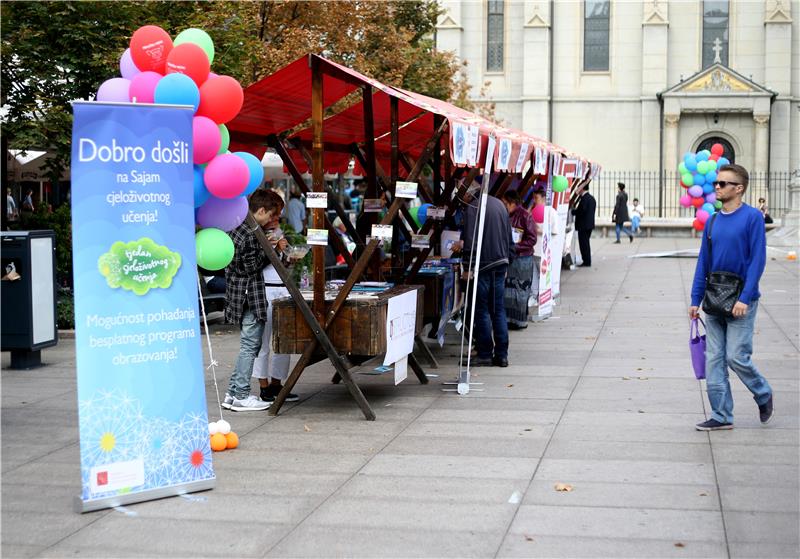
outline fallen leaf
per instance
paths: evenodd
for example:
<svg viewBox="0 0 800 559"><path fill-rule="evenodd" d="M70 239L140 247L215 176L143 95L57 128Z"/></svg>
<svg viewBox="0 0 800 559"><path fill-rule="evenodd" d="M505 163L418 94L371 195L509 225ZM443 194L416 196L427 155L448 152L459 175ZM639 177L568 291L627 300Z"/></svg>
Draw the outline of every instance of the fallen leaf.
<svg viewBox="0 0 800 559"><path fill-rule="evenodd" d="M699 493L699 496L703 496L706 497L710 495L706 492L704 491Z"/></svg>
<svg viewBox="0 0 800 559"><path fill-rule="evenodd" d="M639 408L638 413L642 414L646 412L645 411L641 409L640 410Z"/></svg>
<svg viewBox="0 0 800 559"><path fill-rule="evenodd" d="M507 387L510 388L514 386L514 384L508 384Z"/></svg>
<svg viewBox="0 0 800 559"><path fill-rule="evenodd" d="M527 541L531 542L535 541L533 537L526 534L524 536L526 540Z"/></svg>
<svg viewBox="0 0 800 559"><path fill-rule="evenodd" d="M631 380L631 377L625 376L624 377L623 375L622 380Z"/></svg>
<svg viewBox="0 0 800 559"><path fill-rule="evenodd" d="M681 548L685 547L685 544L684 544L680 542L677 542L673 545L676 547Z"/></svg>
<svg viewBox="0 0 800 559"><path fill-rule="evenodd" d="M304 424L304 431L307 432L311 432L311 428L306 424Z"/></svg>
<svg viewBox="0 0 800 559"><path fill-rule="evenodd" d="M640 380L648 380L648 377L645 377L641 376L637 378Z"/></svg>
<svg viewBox="0 0 800 559"><path fill-rule="evenodd" d="M635 370L640 371L644 370L642 369L644 368L639 367Z"/></svg>
<svg viewBox="0 0 800 559"><path fill-rule="evenodd" d="M531 428L527 428L525 429L524 430L524 431L528 431L529 432L533 430Z"/></svg>
<svg viewBox="0 0 800 559"><path fill-rule="evenodd" d="M554 487L556 491L561 492L570 492L573 490L573 486L563 483L556 483L555 487Z"/></svg>

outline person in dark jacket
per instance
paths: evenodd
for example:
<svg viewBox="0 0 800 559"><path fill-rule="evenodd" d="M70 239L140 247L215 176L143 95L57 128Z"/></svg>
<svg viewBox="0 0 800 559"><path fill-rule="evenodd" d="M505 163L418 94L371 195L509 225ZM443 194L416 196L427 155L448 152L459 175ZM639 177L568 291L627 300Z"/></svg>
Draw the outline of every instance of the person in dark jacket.
<svg viewBox="0 0 800 559"><path fill-rule="evenodd" d="M588 186L584 186L572 212L575 218L574 224L577 231L581 256L583 262L580 266L587 267L591 267L591 255L590 238L595 225L596 202L594 198L588 191Z"/></svg>
<svg viewBox="0 0 800 559"><path fill-rule="evenodd" d="M263 270L269 262L253 231L247 223L243 223L228 233L233 242L235 250L233 259L226 269L226 296L225 317L227 321L240 326L240 351L229 381L229 387L222 406L235 411L258 411L267 409L270 404L251 393L251 378L254 362L261 348L262 338L268 313L268 303L264 285ZM249 197L249 209L256 221L262 228L279 216L283 209L283 201L275 191L258 189ZM274 243L279 251L286 248L288 241L284 238Z"/></svg>
<svg viewBox="0 0 800 559"><path fill-rule="evenodd" d="M623 230L629 237L629 241L633 243L633 234L630 228L623 225L630 220L627 204L628 202L628 197L626 192L625 194L625 184L620 182L618 185L618 193L616 197L615 206L612 215L612 220L615 224L616 239L614 244L620 244L620 234Z"/></svg>
<svg viewBox="0 0 800 559"><path fill-rule="evenodd" d="M536 225L530 212L523 207L519 195L516 191L508 191L503 194L503 202L509 213L510 222L512 229L512 237L517 255L509 267L505 285L505 310L508 321L509 329L516 330L527 328L528 316L528 300L531 294L532 279L534 267L533 260L533 250L537 240Z"/></svg>
<svg viewBox="0 0 800 559"><path fill-rule="evenodd" d="M472 366L508 366L508 328L504 300L506 274L509 264L514 258L515 252L510 221L507 209L499 199L489 196L487 201L480 261L477 282L473 282L477 295L473 333L476 341L477 359L471 361ZM472 242L475 236L478 223L478 199L473 200L467 195L466 200L465 222L460 243L463 252L462 263L466 264L470 262L470 254L478 248Z"/></svg>

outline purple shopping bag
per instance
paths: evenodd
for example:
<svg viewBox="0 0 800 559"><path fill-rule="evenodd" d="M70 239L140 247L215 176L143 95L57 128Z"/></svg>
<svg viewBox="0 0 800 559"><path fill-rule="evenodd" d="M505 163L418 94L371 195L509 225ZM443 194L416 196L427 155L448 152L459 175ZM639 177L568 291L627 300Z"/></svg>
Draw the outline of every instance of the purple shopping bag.
<svg viewBox="0 0 800 559"><path fill-rule="evenodd" d="M699 317L692 319L690 326L690 337L689 344L692 363L695 375L698 380L706 378L705 370L706 334L700 335L699 326L702 323L704 331L706 329L703 321Z"/></svg>

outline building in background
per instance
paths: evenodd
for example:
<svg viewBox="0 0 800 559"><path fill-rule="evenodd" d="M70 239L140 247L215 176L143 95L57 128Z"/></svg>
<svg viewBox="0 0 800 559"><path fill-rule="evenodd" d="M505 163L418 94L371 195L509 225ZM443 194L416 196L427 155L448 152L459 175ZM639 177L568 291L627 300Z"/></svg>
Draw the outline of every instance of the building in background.
<svg viewBox="0 0 800 559"><path fill-rule="evenodd" d="M757 173L784 173L800 171L800 2L787 0L643 0L441 0L443 11L436 32L437 49L451 51L468 63L467 72L475 92L488 81L487 98L496 104L496 116L512 126L548 139L601 163L606 171L673 172L684 152L700 150L715 142L722 143L729 158ZM665 197L677 196L670 185Z"/></svg>

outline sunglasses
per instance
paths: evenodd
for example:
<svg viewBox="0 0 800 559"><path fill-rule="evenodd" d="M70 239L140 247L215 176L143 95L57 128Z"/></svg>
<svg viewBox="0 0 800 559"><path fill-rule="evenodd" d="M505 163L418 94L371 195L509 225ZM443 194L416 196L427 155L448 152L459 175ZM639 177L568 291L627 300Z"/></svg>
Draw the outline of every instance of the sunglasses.
<svg viewBox="0 0 800 559"><path fill-rule="evenodd" d="M741 183L737 183L728 181L715 181L711 184L715 187L724 188L728 186L734 186L741 185Z"/></svg>

